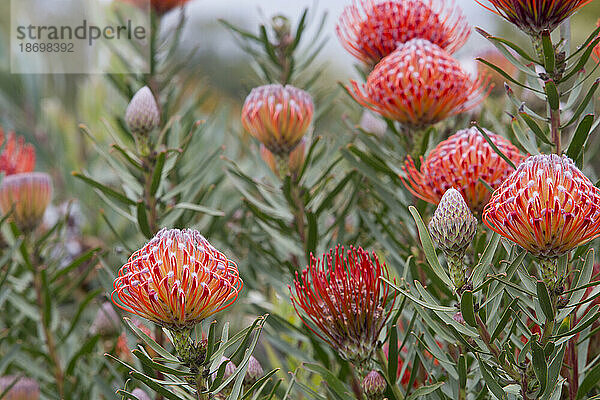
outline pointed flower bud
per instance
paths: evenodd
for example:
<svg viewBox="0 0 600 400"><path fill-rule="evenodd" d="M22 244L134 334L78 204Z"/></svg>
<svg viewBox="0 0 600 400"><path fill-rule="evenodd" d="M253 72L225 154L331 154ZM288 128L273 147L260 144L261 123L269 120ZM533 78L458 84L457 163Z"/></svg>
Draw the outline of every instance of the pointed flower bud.
<svg viewBox="0 0 600 400"><path fill-rule="evenodd" d="M470 35L470 27L461 11L453 1L444 0L434 5L432 0L355 0L352 4L346 7L341 15L336 28L337 35L345 49L358 59L368 65L374 65L391 53L401 44L416 38L426 39L442 48L450 53L454 52L464 44Z"/></svg>
<svg viewBox="0 0 600 400"><path fill-rule="evenodd" d="M412 129L421 129L437 123L449 117L469 110L481 103L489 92L486 80L481 76L474 80L462 69L461 65L439 46L424 39L414 39L398 46L392 53L380 61L369 75L365 84L360 84L353 80L347 89L357 102L386 118L394 120Z"/></svg>
<svg viewBox="0 0 600 400"><path fill-rule="evenodd" d="M0 377L0 394L4 394L3 400L40 400L40 391L39 384L34 380L29 378L14 376L6 376ZM7 393L3 393L10 387Z"/></svg>
<svg viewBox="0 0 600 400"><path fill-rule="evenodd" d="M250 356L248 362L248 366L244 380L244 385L251 386L263 376L264 372L262 367L260 363L254 356Z"/></svg>
<svg viewBox="0 0 600 400"><path fill-rule="evenodd" d="M151 400L151 398L146 392L139 388L137 388L133 390L132 393L138 400Z"/></svg>
<svg viewBox="0 0 600 400"><path fill-rule="evenodd" d="M29 232L35 229L42 220L46 209L51 200L53 191L51 179L48 174L37 172L29 172L10 175L5 177L0 184L0 210L5 214L11 212L11 217L23 232Z"/></svg>
<svg viewBox="0 0 600 400"><path fill-rule="evenodd" d="M283 154L291 152L300 142L310 126L314 111L314 106L311 96L306 92L290 85L283 86L278 84L272 84L258 87L253 89L246 99L242 111L242 123L247 132L257 139L270 151L275 154Z"/></svg>
<svg viewBox="0 0 600 400"><path fill-rule="evenodd" d="M138 135L145 135L157 128L160 122L160 112L155 98L150 89L146 86L144 86L133 96L127 108L125 115L125 122L133 134Z"/></svg>
<svg viewBox="0 0 600 400"><path fill-rule="evenodd" d="M461 194L456 189L450 188L443 196L429 224L429 228L432 238L445 254L447 259L450 276L457 290L465 284L465 268L463 262L464 255L468 247L476 234L477 226L477 220L472 214Z"/></svg>
<svg viewBox="0 0 600 400"><path fill-rule="evenodd" d="M593 0L491 0L487 0L486 4L482 3L483 0L475 0L481 5L491 11L499 15L526 33L537 38L544 30L552 31L559 26L561 22L568 18L582 7ZM488 2L491 6L486 5Z"/></svg>
<svg viewBox="0 0 600 400"><path fill-rule="evenodd" d="M446 253L453 253L464 254L476 234L477 228L477 220L473 215L468 207L461 194L456 189L452 188L445 192L429 224L429 229L433 239L440 248Z"/></svg>
<svg viewBox="0 0 600 400"><path fill-rule="evenodd" d="M98 334L101 336L117 336L121 331L120 327L121 321L119 316L114 309L114 306L109 302L104 302L97 312L93 322L90 328L90 333L94 335Z"/></svg>
<svg viewBox="0 0 600 400"><path fill-rule="evenodd" d="M363 380L362 384L364 393L368 400L379 400L383 399L385 390L387 385L385 378L378 372L372 369Z"/></svg>
<svg viewBox="0 0 600 400"><path fill-rule="evenodd" d="M175 331L188 330L206 318L232 305L236 300L243 285L236 264L215 248L196 230L163 229L141 249L132 254L127 263L122 266L114 282L113 301L119 307Z"/></svg>

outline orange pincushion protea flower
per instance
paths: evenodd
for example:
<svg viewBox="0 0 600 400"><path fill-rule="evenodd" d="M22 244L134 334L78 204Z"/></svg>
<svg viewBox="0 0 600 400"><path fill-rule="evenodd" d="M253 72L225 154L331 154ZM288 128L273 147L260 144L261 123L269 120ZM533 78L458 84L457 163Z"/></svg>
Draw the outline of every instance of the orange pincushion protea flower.
<svg viewBox="0 0 600 400"><path fill-rule="evenodd" d="M294 282L294 290L290 287L292 303L297 313L309 329L339 352L342 357L358 365L370 359L376 349L379 335L388 320L396 297L389 294L390 285L381 278L389 279L387 267L379 262L374 252L372 256L361 248L352 247L346 252L343 247L337 246L335 251L331 250L319 260L311 256L310 264L303 270L300 277L297 272ZM317 326L315 331L311 326Z"/></svg>
<svg viewBox="0 0 600 400"><path fill-rule="evenodd" d="M51 178L48 174L37 172L29 172L25 173L20 173L4 177L0 185L0 210L5 214L11 212L11 217L22 231L28 232L34 230L42 220L46 209L51 200L53 191Z"/></svg>
<svg viewBox="0 0 600 400"><path fill-rule="evenodd" d="M355 0L354 4L347 6L341 16L336 28L337 35L345 49L365 64L374 65L391 53L401 44L416 38L426 39L442 48L450 53L454 52L464 44L470 35L470 27L461 12L452 1L443 0L435 5L433 0Z"/></svg>
<svg viewBox="0 0 600 400"><path fill-rule="evenodd" d="M34 171L36 159L35 151L32 145L25 142L23 137L17 137L14 132L9 132L5 143L5 137L3 129L0 126L0 146L4 143L4 148L0 154L0 172L4 172L7 175L29 172Z"/></svg>
<svg viewBox="0 0 600 400"><path fill-rule="evenodd" d="M491 195L483 183L479 180L480 178L493 188L497 188L514 170L509 164L497 155L476 127L460 131L441 143L427 155L426 159L421 158L421 171L417 170L411 157L408 156L403 169L407 177L401 177L404 184L412 194L430 203L438 204L446 191L451 188L458 190L465 200L470 209L474 212L480 212L488 201ZM492 142L517 166L525 157L520 154L518 149L505 138L486 131Z"/></svg>
<svg viewBox="0 0 600 400"><path fill-rule="evenodd" d="M163 229L141 249L132 254L127 263L119 270L119 274L114 283L113 302L122 309L134 313L158 324L176 330L189 329L206 318L234 303L243 284L239 276L236 264L216 249L198 232L194 230Z"/></svg>
<svg viewBox="0 0 600 400"><path fill-rule="evenodd" d="M296 147L308 129L312 120L314 108L311 96L306 92L290 85L271 84L258 87L253 89L246 99L242 111L242 123L246 130L263 144L267 149L276 154L283 154L288 153Z"/></svg>
<svg viewBox="0 0 600 400"><path fill-rule="evenodd" d="M483 221L491 229L522 247L537 257L543 259L553 259L599 236L600 232L600 190L577 168L572 160L565 156L561 156L554 155L538 155L527 158L517 169L493 194L483 213Z"/></svg>
<svg viewBox="0 0 600 400"><path fill-rule="evenodd" d="M468 74L463 71L459 63L440 47L424 39L413 39L399 47L379 63L370 74L366 83L361 88L357 82L352 81L349 91L357 102L389 119L395 120L409 127L420 128L434 124L444 119L475 107L484 99L487 85L482 77L472 81Z"/></svg>
<svg viewBox="0 0 600 400"><path fill-rule="evenodd" d="M593 0L487 0L492 7L487 6L479 0L474 0L481 5L504 18L529 35L536 36L545 30L553 31L557 27L580 8Z"/></svg>

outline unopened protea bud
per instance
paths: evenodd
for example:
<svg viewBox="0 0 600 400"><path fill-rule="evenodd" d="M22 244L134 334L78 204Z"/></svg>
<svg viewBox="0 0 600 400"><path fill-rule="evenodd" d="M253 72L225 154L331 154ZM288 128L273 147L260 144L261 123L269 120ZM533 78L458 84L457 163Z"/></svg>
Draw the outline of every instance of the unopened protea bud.
<svg viewBox="0 0 600 400"><path fill-rule="evenodd" d="M132 393L138 400L151 400L151 397L144 391L141 389L137 388L133 390Z"/></svg>
<svg viewBox="0 0 600 400"><path fill-rule="evenodd" d="M11 217L20 229L25 232L29 232L35 229L42 220L43 216L52 196L52 184L50 176L44 173L33 172L10 175L5 177L0 185L0 209L3 214L11 213Z"/></svg>
<svg viewBox="0 0 600 400"><path fill-rule="evenodd" d="M464 325L465 323L465 321L463 317L461 312L458 312L453 315L453 319L457 322Z"/></svg>
<svg viewBox="0 0 600 400"><path fill-rule="evenodd" d="M90 333L94 334L98 334L101 336L116 336L121 333L119 327L120 325L120 320L119 316L114 309L112 304L109 302L104 302L98 311L90 328Z"/></svg>
<svg viewBox="0 0 600 400"><path fill-rule="evenodd" d="M244 385L248 386L252 386L259 379L263 376L264 372L262 367L258 360L253 356L251 356L248 362L248 366L244 380Z"/></svg>
<svg viewBox="0 0 600 400"><path fill-rule="evenodd" d="M363 381L363 389L367 400L379 400L383 399L386 386L386 381L380 373L374 370L373 370L367 374Z"/></svg>
<svg viewBox="0 0 600 400"><path fill-rule="evenodd" d="M477 220L473 215L468 207L461 194L455 189L451 188L445 192L429 224L429 230L433 239L446 255L450 270L451 277L457 289L464 285L464 269L462 260L466 250L476 234L477 226Z"/></svg>
<svg viewBox="0 0 600 400"><path fill-rule="evenodd" d="M1 398L4 400L39 400L40 396L40 391L39 384L34 380L29 378L13 376L0 377L0 393L5 395ZM4 393L9 387L11 389L6 393Z"/></svg>
<svg viewBox="0 0 600 400"><path fill-rule="evenodd" d="M125 122L133 134L140 135L144 135L155 129L160 124L160 114L158 106L154 96L151 91L147 86L143 86L132 98L127 108L125 116Z"/></svg>

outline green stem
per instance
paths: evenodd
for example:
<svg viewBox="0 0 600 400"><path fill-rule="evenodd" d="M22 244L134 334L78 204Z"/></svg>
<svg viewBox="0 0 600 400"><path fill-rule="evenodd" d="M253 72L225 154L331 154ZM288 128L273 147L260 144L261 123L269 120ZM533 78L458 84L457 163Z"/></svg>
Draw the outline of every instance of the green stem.
<svg viewBox="0 0 600 400"><path fill-rule="evenodd" d="M48 354L53 364L53 372L56 383L58 394L61 399L65 399L64 384L64 373L61 366L61 361L57 351L56 342L50 326L51 321L47 320L44 311L48 305L47 305L43 294L44 290L41 272L43 268L41 258L35 250L33 253L35 262L34 285L37 303L43 330L44 340L48 350Z"/></svg>
<svg viewBox="0 0 600 400"><path fill-rule="evenodd" d="M401 400L405 399L396 383L396 377L390 377L386 368L387 364L387 359L384 353L382 348L378 348L377 353L378 361L380 362L382 371L394 396L397 400Z"/></svg>
<svg viewBox="0 0 600 400"><path fill-rule="evenodd" d="M490 352L493 356L496 362L502 369L506 374L510 376L513 380L517 382L521 382L522 378L521 374L512 367L505 358L502 360L500 356L501 352L497 346L491 340L491 336L486 326L478 315L476 313L476 320L479 333L481 338Z"/></svg>

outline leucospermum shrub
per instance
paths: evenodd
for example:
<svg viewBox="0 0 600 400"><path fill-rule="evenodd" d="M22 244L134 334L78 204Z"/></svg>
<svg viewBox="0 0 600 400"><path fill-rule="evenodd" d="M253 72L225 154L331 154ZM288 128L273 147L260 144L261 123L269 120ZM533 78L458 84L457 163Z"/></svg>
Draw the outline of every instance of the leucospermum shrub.
<svg viewBox="0 0 600 400"><path fill-rule="evenodd" d="M353 400L593 399L600 396L600 278L595 256L600 228L600 195L595 170L600 27L590 31L583 43L571 43L569 19L593 0L472 1L512 24L506 39L476 28L491 47L477 49L479 68L472 74L454 57L473 31L456 2L437 0L349 0L331 32L358 63L355 77L346 78L320 64L328 20L306 9L296 18L276 15L250 31L221 20L239 43L251 67L241 77L236 107L224 107L225 99L199 80L194 56L183 43L187 0L167 1L149 1L152 31L147 43L138 43L118 62L147 63L148 74L107 76L112 105L102 112L102 124L81 125L83 159L73 177L98 196L99 239L80 232L84 246L68 259L62 251L75 225L71 217L51 219L64 178L36 163L36 151L19 136L0 131L0 212L0 339L0 398L70 399L269 400L316 399ZM141 1L122 0L133 4L131 12L143 12Z"/></svg>

